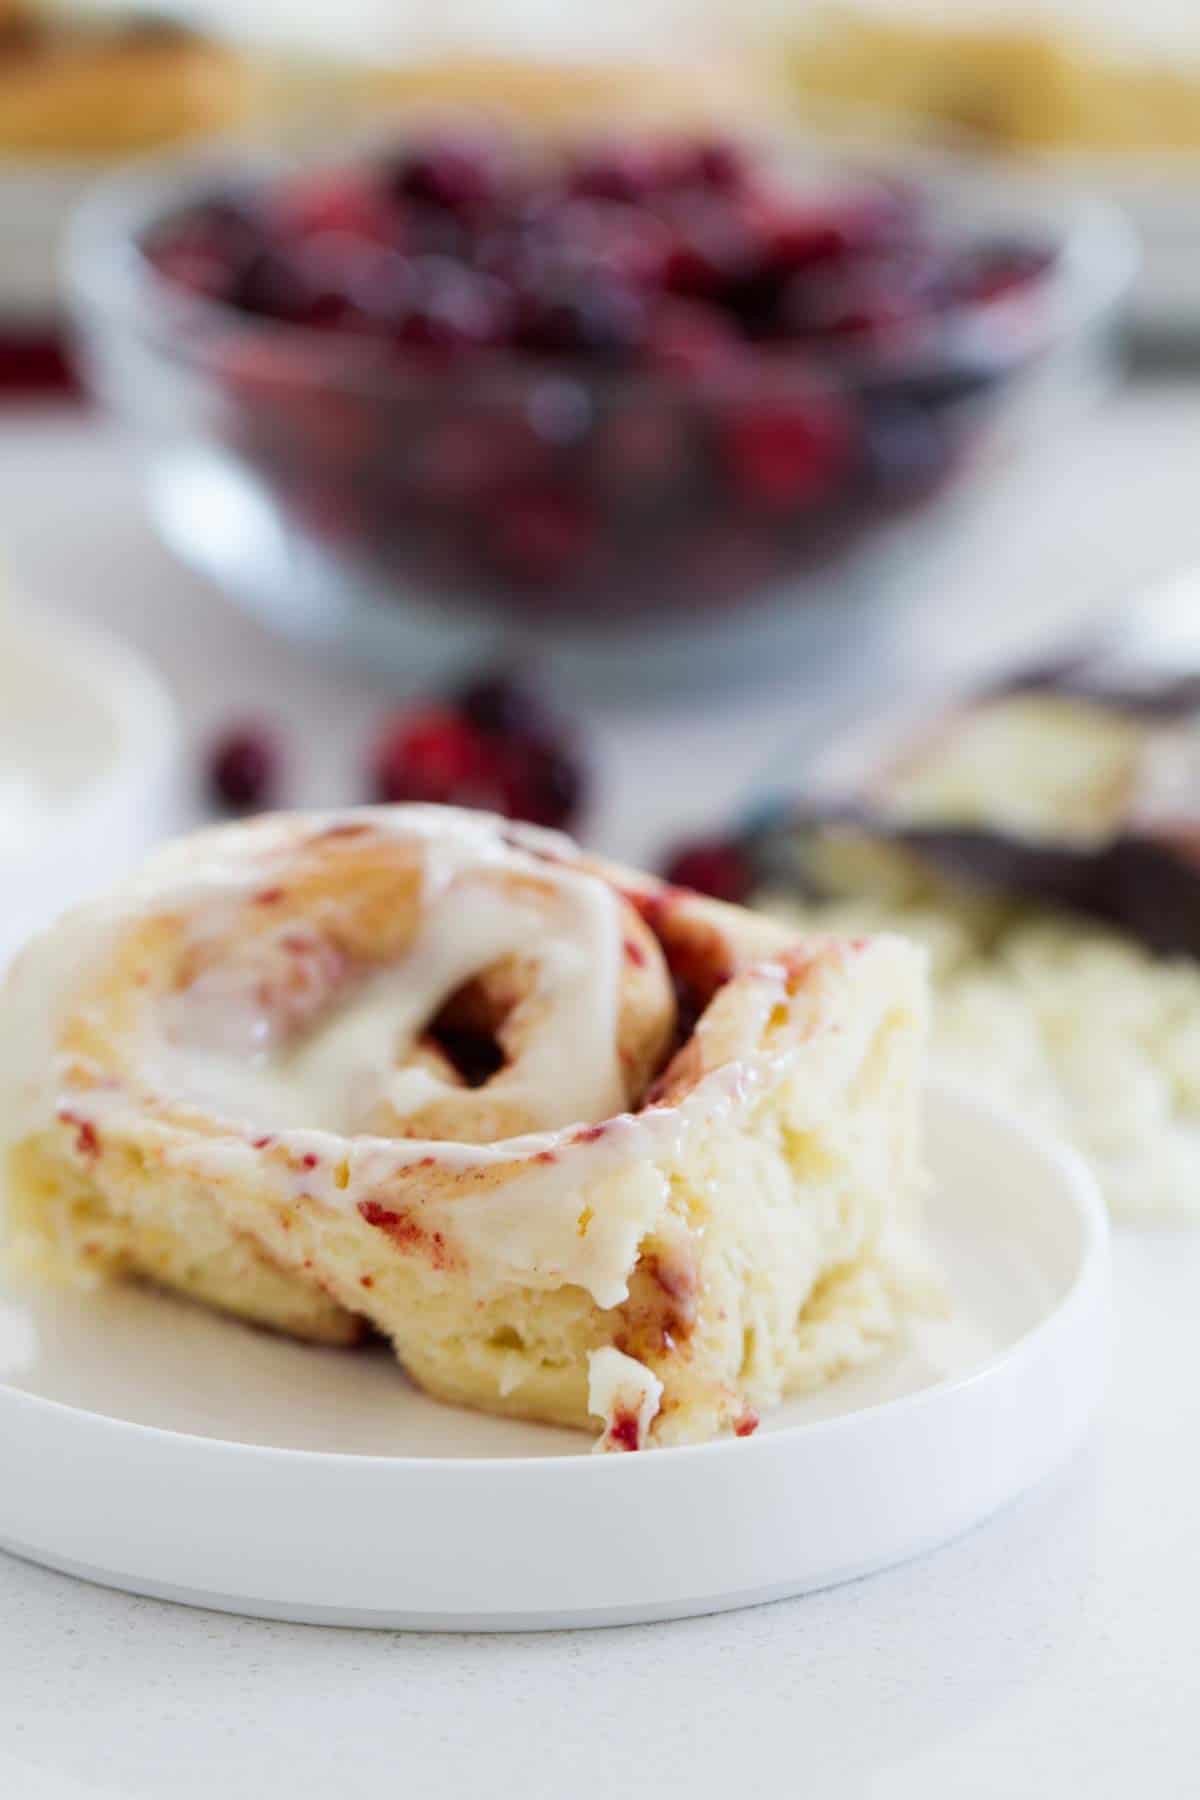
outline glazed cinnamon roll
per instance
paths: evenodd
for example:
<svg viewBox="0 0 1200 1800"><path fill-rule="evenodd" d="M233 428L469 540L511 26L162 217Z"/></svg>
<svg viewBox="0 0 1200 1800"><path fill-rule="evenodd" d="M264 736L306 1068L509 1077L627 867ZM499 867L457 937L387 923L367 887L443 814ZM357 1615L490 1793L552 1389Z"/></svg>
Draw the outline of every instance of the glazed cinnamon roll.
<svg viewBox="0 0 1200 1800"><path fill-rule="evenodd" d="M560 836L453 809L396 806L334 815L281 815L205 832L161 851L121 893L69 915L17 959L1 1009L10 1245L27 1265L74 1279L140 1276L251 1321L321 1343L350 1343L369 1328L389 1338L411 1379L447 1402L601 1431L604 1448L631 1449L751 1431L763 1409L873 1355L900 1326L915 1222L917 1090L926 1017L921 955L899 939L801 942L779 925L588 857Z"/></svg>

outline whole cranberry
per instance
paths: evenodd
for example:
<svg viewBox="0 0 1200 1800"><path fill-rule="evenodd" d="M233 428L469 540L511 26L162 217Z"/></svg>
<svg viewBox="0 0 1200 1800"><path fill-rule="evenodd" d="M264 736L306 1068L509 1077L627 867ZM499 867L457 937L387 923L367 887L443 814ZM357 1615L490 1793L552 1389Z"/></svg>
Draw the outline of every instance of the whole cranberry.
<svg viewBox="0 0 1200 1800"><path fill-rule="evenodd" d="M143 252L161 276L191 291L215 299L228 299L239 275L260 249L260 226L252 210L238 199L217 198L190 208L151 230L143 241Z"/></svg>
<svg viewBox="0 0 1200 1800"><path fill-rule="evenodd" d="M235 278L228 296L231 304L241 311L289 324L309 323L315 296L297 260L285 252L264 248L252 257Z"/></svg>
<svg viewBox="0 0 1200 1800"><path fill-rule="evenodd" d="M673 237L666 223L643 205L597 201L576 197L551 205L528 229L526 243L541 254L546 268L552 271L557 264L567 271L595 270L645 291L660 286Z"/></svg>
<svg viewBox="0 0 1200 1800"><path fill-rule="evenodd" d="M159 275L177 287L211 300L226 299L235 279L235 273L223 252L215 248L201 235L191 239L181 235L172 241L162 243L154 251L151 259Z"/></svg>
<svg viewBox="0 0 1200 1800"><path fill-rule="evenodd" d="M543 452L533 428L518 415L507 416L491 411L474 413L450 411L431 422L426 432L412 446L409 477L422 502L441 508L483 503L527 472L533 473Z"/></svg>
<svg viewBox="0 0 1200 1800"><path fill-rule="evenodd" d="M592 466L606 491L620 497L625 504L646 508L659 505L695 473L699 460L690 411L663 394L628 395L610 408L596 436Z"/></svg>
<svg viewBox="0 0 1200 1800"><path fill-rule="evenodd" d="M699 301L664 298L653 311L648 328L645 351L647 361L664 371L683 376L701 377L722 374L735 368L747 353L743 340L721 310Z"/></svg>
<svg viewBox="0 0 1200 1800"><path fill-rule="evenodd" d="M715 198L687 196L668 215L675 239L665 262L663 285L669 292L693 299L726 301L756 274L761 262L761 244L740 211Z"/></svg>
<svg viewBox="0 0 1200 1800"><path fill-rule="evenodd" d="M497 197L504 180L503 160L496 141L481 134L440 134L410 148L397 165L392 180L393 191L401 197L455 213L470 213L489 206Z"/></svg>
<svg viewBox="0 0 1200 1800"><path fill-rule="evenodd" d="M849 250L854 238L853 221L832 208L819 205L800 205L793 208L780 207L763 215L762 226L767 259L772 266L784 272L803 270L841 258Z"/></svg>
<svg viewBox="0 0 1200 1800"><path fill-rule="evenodd" d="M615 276L592 271L575 275L560 275L541 289L523 294L518 300L512 339L519 348L544 355L580 354L595 359L625 359L636 353L645 338L646 308L638 293Z"/></svg>
<svg viewBox="0 0 1200 1800"><path fill-rule="evenodd" d="M816 190L808 195L770 194L757 205L756 217L767 260L783 273L799 271L911 240L921 228L914 196L907 188L893 183L855 181L843 184L842 192Z"/></svg>
<svg viewBox="0 0 1200 1800"><path fill-rule="evenodd" d="M749 898L752 888L752 871L744 850L733 840L699 839L677 846L668 856L663 867L663 878L674 886L685 887L713 898L733 904L742 904Z"/></svg>
<svg viewBox="0 0 1200 1800"><path fill-rule="evenodd" d="M499 780L489 777L485 747L477 731L451 707L434 704L405 710L388 720L379 734L370 760L373 796L381 803L415 802L492 806L499 796Z"/></svg>
<svg viewBox="0 0 1200 1800"><path fill-rule="evenodd" d="M276 745L270 733L260 725L247 725L228 730L211 747L207 761L206 776L209 795L215 805L228 812L243 813L260 810L270 805L276 796L280 767Z"/></svg>
<svg viewBox="0 0 1200 1800"><path fill-rule="evenodd" d="M356 168L303 174L284 186L269 208L268 229L283 242L302 241L325 234L396 248L403 248L403 218L371 171Z"/></svg>
<svg viewBox="0 0 1200 1800"><path fill-rule="evenodd" d="M765 590L779 573L780 548L773 533L764 530L761 517L744 517L737 511L720 509L710 521L691 532L678 557L680 586L690 606L700 609L732 608L751 601Z"/></svg>
<svg viewBox="0 0 1200 1800"><path fill-rule="evenodd" d="M580 763L565 743L529 742L517 738L498 745L498 759L504 771L504 811L507 816L549 828L562 829L569 827L578 816L584 796L584 781Z"/></svg>
<svg viewBox="0 0 1200 1800"><path fill-rule="evenodd" d="M455 697L456 710L487 740L487 754L501 775L504 798L502 810L510 816L553 828L569 827L581 808L585 785L582 765L570 730L528 682L513 670L498 670L466 682Z"/></svg>
<svg viewBox="0 0 1200 1800"><path fill-rule="evenodd" d="M492 510L486 535L487 548L493 561L504 574L525 586L553 586L577 574L594 546L597 527L595 513L586 499L570 490L546 486L533 486L504 495Z"/></svg>
<svg viewBox="0 0 1200 1800"><path fill-rule="evenodd" d="M294 261L312 297L310 308L313 323L335 323L357 333L382 333L398 312L405 291L409 263L401 253L368 240L333 231L317 233L297 243Z"/></svg>
<svg viewBox="0 0 1200 1800"><path fill-rule="evenodd" d="M405 278L404 296L394 328L396 342L404 347L446 352L481 347L500 342L507 330L506 295L500 284L443 257L425 256L411 262Z"/></svg>
<svg viewBox="0 0 1200 1800"><path fill-rule="evenodd" d="M852 432L844 410L833 396L816 391L810 395L790 395L778 400L765 396L733 406L724 426L724 450L731 481L743 500L766 511L787 513L829 496L847 469L852 449Z"/></svg>
<svg viewBox="0 0 1200 1800"><path fill-rule="evenodd" d="M373 795L382 802L422 802L487 808L502 815L552 827L565 827L576 816L583 793L583 773L566 734L530 694L509 676L495 675L470 682L455 700L412 708L389 719L378 737L371 763Z"/></svg>
<svg viewBox="0 0 1200 1800"><path fill-rule="evenodd" d="M726 195L740 192L748 181L749 173L746 155L740 146L728 139L713 138L682 146L673 160L673 173L677 182L704 188Z"/></svg>
<svg viewBox="0 0 1200 1800"><path fill-rule="evenodd" d="M455 697L456 708L479 730L493 736L543 743L552 736L554 727L543 702L528 684L512 671L495 671L472 679L461 687Z"/></svg>
<svg viewBox="0 0 1200 1800"><path fill-rule="evenodd" d="M659 162L651 145L637 142L612 143L591 147L576 158L568 176L569 191L577 196L606 201L636 202L645 198L657 184L660 177Z"/></svg>
<svg viewBox="0 0 1200 1800"><path fill-rule="evenodd" d="M780 296L776 311L776 327L787 335L829 340L849 348L879 352L911 347L932 329L946 298L941 260L932 253L915 249L850 258L838 265L791 277Z"/></svg>

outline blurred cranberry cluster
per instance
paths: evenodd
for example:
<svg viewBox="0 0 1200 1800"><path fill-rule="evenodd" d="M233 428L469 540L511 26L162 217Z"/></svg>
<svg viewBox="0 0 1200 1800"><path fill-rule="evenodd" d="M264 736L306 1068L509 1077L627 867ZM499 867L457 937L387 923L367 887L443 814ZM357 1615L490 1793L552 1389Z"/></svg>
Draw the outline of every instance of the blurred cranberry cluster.
<svg viewBox="0 0 1200 1800"><path fill-rule="evenodd" d="M727 142L643 138L537 151L504 138L439 133L352 167L297 174L241 192L204 197L147 232L143 251L163 278L210 303L194 341L218 366L229 407L223 434L308 539L436 595L543 613L604 615L731 603L838 553L878 516L923 500L952 471L979 402L1028 351L1030 316L1053 259L1035 243L946 241L918 192L872 175L788 168Z"/></svg>
<svg viewBox="0 0 1200 1800"><path fill-rule="evenodd" d="M546 701L534 687L508 670L485 672L449 692L393 710L381 721L374 735L360 789L353 797L386 804L406 802L472 807L543 826L563 828L577 824L586 798L588 781L579 738L566 716ZM248 721L228 727L210 746L204 774L209 800L219 809L236 815L282 804L287 758L279 733L260 722Z"/></svg>

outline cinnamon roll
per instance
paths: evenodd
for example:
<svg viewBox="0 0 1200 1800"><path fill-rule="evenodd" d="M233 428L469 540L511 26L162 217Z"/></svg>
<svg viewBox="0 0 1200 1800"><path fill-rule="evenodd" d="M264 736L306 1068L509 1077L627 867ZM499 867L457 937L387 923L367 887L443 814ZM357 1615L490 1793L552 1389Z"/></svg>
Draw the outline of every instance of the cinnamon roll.
<svg viewBox="0 0 1200 1800"><path fill-rule="evenodd" d="M161 851L122 892L67 916L17 958L0 1013L10 1246L28 1266L75 1280L139 1276L246 1319L320 1343L350 1343L369 1328L389 1338L410 1377L443 1401L580 1427L601 1426L603 1448L632 1449L752 1431L761 1410L874 1355L898 1328L908 1302L917 1179L916 1114L926 1006L921 954L899 939L802 942L779 924L586 856L558 835L452 809L400 806L329 815L280 815L204 832Z"/></svg>
<svg viewBox="0 0 1200 1800"><path fill-rule="evenodd" d="M246 124L258 108L260 82L249 62L237 52L166 17L106 17L52 13L18 0L0 3L0 154L51 158L117 156L212 135Z"/></svg>

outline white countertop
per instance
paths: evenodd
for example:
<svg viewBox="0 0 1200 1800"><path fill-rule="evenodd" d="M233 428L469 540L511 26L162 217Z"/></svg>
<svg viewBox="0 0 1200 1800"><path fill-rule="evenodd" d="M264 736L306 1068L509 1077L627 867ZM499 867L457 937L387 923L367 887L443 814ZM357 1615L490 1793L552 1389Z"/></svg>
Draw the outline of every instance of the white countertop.
<svg viewBox="0 0 1200 1800"><path fill-rule="evenodd" d="M377 1794L563 1796L800 1793L891 1800L1010 1800L1015 1794L1182 1797L1200 1792L1194 1746L1200 1679L1200 1564L1195 1525L1200 1488L1200 1232L1120 1231L1115 1246L1118 1340L1112 1393L1094 1442L1059 1478L968 1538L906 1567L822 1595L710 1620L592 1633L486 1639L351 1633L245 1621L124 1597L0 1557L0 1794L15 1800L259 1800ZM1200 557L1196 477L1200 390L1136 388L996 484L926 578L927 620L886 648L874 643L819 701L799 678L740 707L735 699L643 717L596 714L591 721L602 795L591 836L617 853L647 855L665 836L718 819L790 745L817 740L866 690L893 691L922 664L948 670L1066 623ZM237 616L168 560L147 532L126 454L99 426L71 416L0 417L0 534L15 581L30 597L98 617L149 652L173 683L193 733L241 713L279 718L294 752L293 799L352 799L363 747L386 700L361 677L314 667Z"/></svg>

